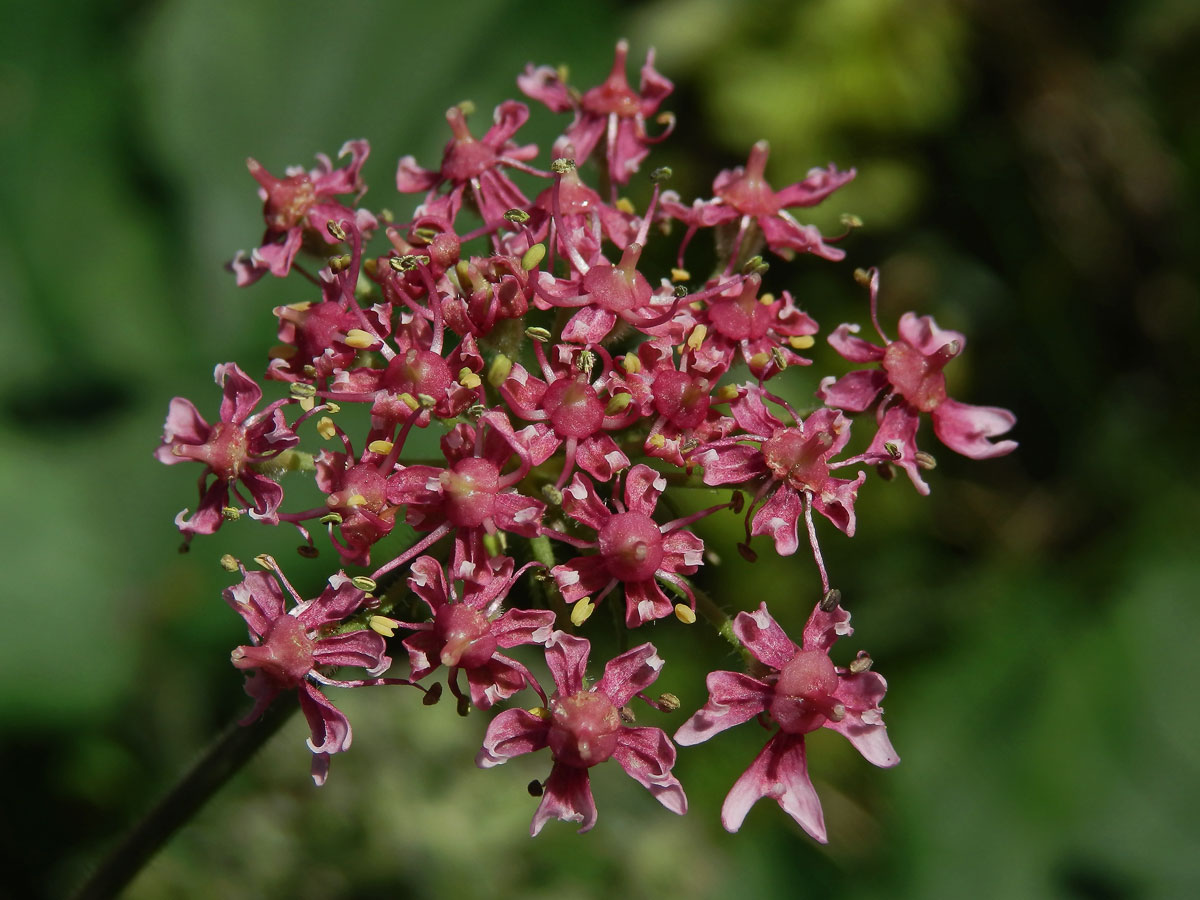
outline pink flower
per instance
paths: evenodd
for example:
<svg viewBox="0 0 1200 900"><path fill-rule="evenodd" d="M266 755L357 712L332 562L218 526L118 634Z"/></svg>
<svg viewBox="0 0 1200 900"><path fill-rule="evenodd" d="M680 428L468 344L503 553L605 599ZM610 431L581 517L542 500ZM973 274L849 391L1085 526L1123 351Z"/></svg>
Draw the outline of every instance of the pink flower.
<svg viewBox="0 0 1200 900"><path fill-rule="evenodd" d="M616 184L626 184L649 152L649 145L664 139L674 128L674 118L668 114L658 117L667 126L659 136L652 138L646 133L646 123L673 89L673 84L654 69L654 50L648 51L638 91L631 89L626 76L628 41L622 40L617 43L612 71L604 82L579 96L563 82L557 70L547 66L536 68L529 64L524 75L517 77L518 86L526 95L543 103L554 112L575 110L575 118L564 136L574 146L577 164L583 164L602 137L606 137L606 160L609 176Z"/></svg>
<svg viewBox="0 0 1200 900"><path fill-rule="evenodd" d="M733 404L733 415L743 432L706 444L692 459L704 467L704 482L709 485L738 484L757 479L761 482L746 517L754 515L751 535L770 534L780 555L794 554L798 547L798 522L807 517L810 506L851 537L855 529L854 501L866 475L861 471L854 480L833 477L830 470L856 461L829 462L849 441L850 422L838 409L818 409L805 420L795 419L795 425L788 425L769 411L763 399L771 395L754 386ZM753 506L765 499L756 514Z"/></svg>
<svg viewBox="0 0 1200 900"><path fill-rule="evenodd" d="M546 659L557 688L546 707L533 711L511 709L501 713L490 724L476 762L482 769L497 766L516 756L550 747L554 765L543 787L542 800L532 820L531 834L536 836L551 818L581 823L580 833L592 829L598 816L588 777L590 768L614 757L630 776L646 787L663 806L677 814L685 814L688 804L681 785L670 771L675 761L675 749L661 728L633 727L623 724L620 709L656 680L663 663L652 644L644 644L616 657L606 665L603 677L589 689L583 685L590 647L589 641L557 631L552 633L546 645Z"/></svg>
<svg viewBox="0 0 1200 900"><path fill-rule="evenodd" d="M963 404L947 396L943 368L965 348L965 337L959 332L941 329L931 317L905 313L899 321L899 340L890 341L878 327L876 312L879 272L872 268L869 276L872 316L884 345L877 345L856 336L858 325L842 324L829 337L830 344L846 359L857 363L879 362L879 368L853 371L839 379L832 376L823 379L817 395L828 405L856 413L867 409L881 393L885 394L878 411L881 422L894 403L911 422L903 423L894 418L890 427L899 435L894 443L901 454L897 461L907 469L919 491L926 494L929 488L921 481L913 461L916 453L915 438L916 424L921 413L930 413L937 438L952 450L974 459L997 457L1012 452L1018 443L1009 439L992 443L990 439L1007 433L1015 423L1015 416L1006 409Z"/></svg>
<svg viewBox="0 0 1200 900"><path fill-rule="evenodd" d="M303 601L268 556L264 558L274 573L243 571L243 580L222 592L227 603L244 618L250 631L251 645L236 647L231 656L234 667L250 672L244 689L255 701L254 709L241 721L244 725L258 718L281 692L295 690L312 733L307 745L313 753L312 776L317 785L325 783L330 755L350 748L352 733L348 720L322 693L316 685L352 687L376 682L332 680L320 670L327 667L351 666L366 669L369 676L378 676L391 665L383 636L366 629L334 633L333 628L363 607L367 597L341 572L330 578L328 587L312 601ZM289 611L281 583L295 604Z"/></svg>
<svg viewBox="0 0 1200 900"><path fill-rule="evenodd" d="M405 156L399 162L396 178L397 190L402 193L429 192L420 213L454 222L469 188L471 199L490 230L502 223L504 213L511 208L525 209L530 202L500 167L507 167L530 171L525 162L536 157L536 145L519 146L511 139L528 118L530 112L524 104L509 100L495 108L493 125L480 140L472 136L463 109L457 106L450 108L445 115L454 135L446 146L440 170L433 171L420 168L412 156ZM450 193L440 196L436 192L442 183L450 183Z"/></svg>
<svg viewBox="0 0 1200 900"><path fill-rule="evenodd" d="M753 146L746 166L722 171L713 182L714 199L707 201L696 200L691 207L684 206L675 192L665 192L662 201L662 211L688 224L688 231L681 243L678 257L681 267L684 250L697 229L728 223L738 222L738 232L733 247L740 247L752 221L757 224L767 245L773 252L790 259L796 251L811 253L833 261L844 258L844 251L827 245L815 226L801 224L786 210L790 207L814 206L838 188L854 178L855 171L840 172L832 163L827 169L813 168L804 180L776 192L764 178L769 151L767 141L759 141Z"/></svg>
<svg viewBox="0 0 1200 900"><path fill-rule="evenodd" d="M462 696L456 679L460 669L466 672L471 703L479 709L488 709L497 701L507 699L530 683L541 694L541 689L525 667L498 651L526 644L545 644L552 632L555 615L549 610L501 609L508 592L525 567L514 573L514 561L507 557L492 558L486 567L470 565L461 568L462 588L458 592L447 581L441 564L426 555L412 563L409 587L430 609L434 620L410 626L417 632L403 641L410 658L412 679L416 682L443 665L450 667L449 686L457 698Z"/></svg>
<svg viewBox="0 0 1200 900"><path fill-rule="evenodd" d="M231 264L239 286L251 284L268 271L281 278L289 273L295 255L306 239L318 236L329 245L339 241L327 231L326 222L348 219L363 231L372 231L378 223L368 210L352 210L338 202L335 196L353 193L360 197L366 188L358 175L369 154L369 146L366 140L347 141L339 152L339 159L350 154L351 160L345 168L335 170L329 158L323 154L318 155L318 166L308 173L299 167L289 168L285 178L276 178L252 157L246 161L252 177L260 184L259 195L263 201L263 214L267 226L261 246L252 251L248 258L240 251Z"/></svg>
<svg viewBox="0 0 1200 900"><path fill-rule="evenodd" d="M694 574L703 562L703 542L695 534L682 528L691 518L660 525L652 518L658 499L666 487L666 479L648 466L639 464L628 470L624 485L624 505L614 498L615 514L606 506L587 477L577 473L563 494L562 507L567 515L598 533L594 541L569 540L578 547L596 547L597 554L577 557L550 570L568 604L588 597L596 604L620 583L625 593L627 627L635 628L647 621L670 616L676 607L658 582L667 581L691 597L691 590L680 576ZM567 536L555 534L561 540Z"/></svg>
<svg viewBox="0 0 1200 900"><path fill-rule="evenodd" d="M887 735L879 705L887 689L884 678L868 670L870 660L863 653L850 669L835 667L827 653L838 637L851 634L849 613L839 607L827 612L818 605L807 622L800 647L790 640L762 603L755 613L740 612L732 625L740 642L769 671L760 677L725 671L711 672L706 680L710 700L677 731L675 741L684 746L697 744L717 733L763 714L780 727L729 793L722 808L722 823L728 831L737 832L750 808L762 797L771 797L816 840L826 842L822 809L807 772L804 734L826 727L845 736L868 761L883 768L900 762Z"/></svg>
<svg viewBox="0 0 1200 900"><path fill-rule="evenodd" d="M200 479L200 501L196 512L189 520L186 508L176 518L176 526L187 536L215 533L224 520L223 510L230 507L243 511L248 509L250 517L273 524L278 524L277 511L283 497L283 490L277 482L255 470L253 465L267 461L300 442L285 421L281 407L286 401L276 401L257 414L252 411L262 398L260 387L233 362L216 366L213 378L224 389L218 423L210 426L188 399L177 397L172 400L164 427L163 442L155 452L157 460L169 465L191 460L204 464L205 470ZM236 486L240 483L250 498L243 497Z"/></svg>

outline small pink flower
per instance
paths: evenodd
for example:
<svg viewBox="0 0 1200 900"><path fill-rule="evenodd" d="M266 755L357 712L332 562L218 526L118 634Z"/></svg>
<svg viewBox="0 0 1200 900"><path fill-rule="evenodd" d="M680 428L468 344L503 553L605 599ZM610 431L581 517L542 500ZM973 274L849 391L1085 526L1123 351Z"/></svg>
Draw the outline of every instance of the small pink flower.
<svg viewBox="0 0 1200 900"><path fill-rule="evenodd" d="M330 578L328 587L314 600L303 601L268 556L273 574L243 571L243 581L223 591L226 602L245 619L250 632L251 645L237 647L230 656L235 667L249 672L244 689L256 701L253 710L241 721L244 725L257 719L282 691L295 690L312 734L307 744L313 753L312 776L317 785L325 783L330 755L350 748L352 733L348 720L320 691L316 685L352 687L373 682L332 680L320 670L329 667L351 666L366 669L369 676L380 676L391 664L383 637L367 629L334 633L333 628L364 606L367 597L341 572ZM289 611L281 583L295 604Z"/></svg>
<svg viewBox="0 0 1200 900"><path fill-rule="evenodd" d="M274 480L254 470L253 465L272 459L284 450L297 445L300 441L285 421L281 407L286 401L277 401L256 414L254 409L262 398L260 387L233 362L216 366L214 378L224 391L218 422L210 426L188 399L177 397L171 401L161 446L154 452L157 460L169 465L191 460L204 464L205 470L200 479L200 500L196 513L187 519L187 508L176 517L176 526L187 536L215 533L224 520L223 510L229 507L248 512L251 517L272 524L278 524L277 511L283 497L282 487ZM246 490L249 500L240 494L238 483Z"/></svg>
<svg viewBox="0 0 1200 900"><path fill-rule="evenodd" d="M596 547L596 554L575 558L550 570L568 604L589 597L596 604L620 583L625 593L627 627L635 628L647 621L672 615L675 606L658 581L667 581L690 597L692 592L680 575L693 575L703 562L703 542L695 534L682 528L691 518L661 525L652 518L658 499L666 487L666 479L648 466L639 464L628 471L624 484L624 504L615 498L616 514L606 506L587 477L577 473L563 494L563 512L598 533L594 541L570 540L578 547Z"/></svg>
<svg viewBox="0 0 1200 900"><path fill-rule="evenodd" d="M674 129L674 117L667 114L658 117L666 126L663 132L652 138L646 132L646 123L673 89L673 84L654 69L654 50L649 50L642 69L639 90L634 92L625 76L629 42L622 40L617 43L612 71L604 82L579 96L563 82L557 70L547 66L536 68L528 66L524 75L517 78L518 86L526 95L543 103L554 112L575 110L575 119L564 135L574 148L576 163L583 164L603 136L606 141L606 160L609 177L617 184L626 184L649 152L649 146L662 140Z"/></svg>
<svg viewBox="0 0 1200 900"><path fill-rule="evenodd" d="M709 702L676 732L675 741L684 746L698 744L717 733L763 714L780 727L728 795L722 808L722 823L728 831L737 832L750 808L762 797L774 798L815 840L827 841L820 803L807 772L804 734L826 727L845 736L868 761L883 768L900 762L887 735L879 704L886 692L886 682L881 676L858 665L851 670L834 666L827 653L838 637L851 634L849 613L838 606L827 613L818 606L807 621L800 647L790 640L762 603L755 613L740 612L732 625L740 642L768 671L761 678L722 670L708 674Z"/></svg>
<svg viewBox="0 0 1200 900"><path fill-rule="evenodd" d="M833 477L830 470L856 461L833 463L830 459L841 451L849 441L850 421L836 409L818 409L805 420L795 419L795 425L788 425L770 412L765 403L766 391L752 386L733 405L733 415L743 432L710 443L701 448L692 459L704 467L704 482L709 485L738 484L756 480L760 484L746 517L753 515L752 535L770 534L780 555L791 555L798 549L798 522L807 517L809 505L849 536L853 535L856 523L854 505L858 489L865 479L865 472L852 480ZM754 514L754 506L762 500L763 504Z"/></svg>
<svg viewBox="0 0 1200 900"><path fill-rule="evenodd" d="M786 210L790 207L804 207L816 205L837 189L855 177L855 171L840 172L832 163L827 169L813 168L804 180L776 192L765 179L765 169L770 147L766 141L759 141L753 146L746 166L722 171L713 182L714 199L707 201L696 200L691 207L683 205L675 192L665 192L662 202L663 212L688 224L688 231L680 245L679 260L681 266L684 250L698 228L738 222L738 234L732 246L740 247L751 223L756 223L767 245L773 252L790 259L796 251L811 253L833 261L843 259L844 252L827 244L815 226L801 224Z"/></svg>
<svg viewBox="0 0 1200 900"><path fill-rule="evenodd" d="M524 104L509 100L495 108L493 125L481 139L476 139L469 130L463 109L457 106L450 108L445 115L454 135L446 146L440 170L436 171L420 168L412 156L405 156L399 162L396 178L397 190L402 193L429 192L419 214L438 217L450 222L454 221L469 190L471 200L490 229L503 223L503 214L510 208L526 209L530 202L503 171L502 166L531 171L525 163L537 155L536 145L519 146L511 139L528 118L530 112ZM450 192L440 196L436 189L445 182L450 185Z"/></svg>
<svg viewBox="0 0 1200 900"><path fill-rule="evenodd" d="M262 245L251 252L248 258L241 251L231 264L239 286L251 284L267 272L281 278L289 273L294 257L306 240L319 238L330 245L339 241L327 231L327 222L348 219L362 231L372 231L378 224L370 211L349 209L335 199L338 195L356 194L356 200L366 190L359 173L369 154L369 146L366 140L347 141L339 152L339 158L349 155L351 159L345 168L335 170L328 156L319 153L317 167L307 173L300 167L289 168L285 178L276 178L252 157L247 160L248 170L260 186L259 195L263 201L263 214L267 226Z"/></svg>
<svg viewBox="0 0 1200 900"><path fill-rule="evenodd" d="M403 641L410 658L412 679L416 682L443 665L450 667L449 685L454 696L462 696L456 679L459 669L466 672L471 703L478 709L488 709L497 701L507 699L529 684L541 693L540 686L524 666L498 651L526 644L545 644L553 629L555 614L549 610L501 609L510 588L525 569L515 572L513 560L507 557L492 558L486 567L470 565L461 568L462 588L458 592L447 580L441 564L426 555L412 563L409 587L431 609L432 621L411 626L416 632Z"/></svg>
<svg viewBox="0 0 1200 900"><path fill-rule="evenodd" d="M651 644L643 644L613 659L605 667L603 678L590 688L585 688L584 679L590 648L589 641L557 631L552 633L546 645L546 657L556 688L546 707L533 711L511 709L501 713L490 724L476 762L482 769L497 766L516 756L550 747L554 765L544 786L542 799L531 824L531 834L536 836L550 818L579 823L581 833L592 829L598 816L590 786L589 768L613 758L667 809L681 816L688 809L682 786L670 771L676 759L675 749L662 729L650 727L633 728L623 723L619 710L654 682L664 662Z"/></svg>
<svg viewBox="0 0 1200 900"><path fill-rule="evenodd" d="M915 436L917 421L922 413L930 413L937 438L950 449L973 459L993 458L1012 452L1018 443L1009 439L992 443L990 439L1007 433L1015 423L1015 416L1006 409L963 404L947 396L943 368L963 351L967 339L959 332L939 328L932 317L905 313L899 321L899 339L891 342L878 327L875 314L879 283L879 271L872 269L870 273L871 314L884 345L876 345L856 336L858 325L842 324L829 337L830 344L847 360L858 363L877 362L880 368L852 371L839 379L832 376L823 379L817 395L828 405L856 413L868 409L880 394L884 394L878 413L881 423L894 403L911 422L901 422L894 416L889 428L896 434L894 444L900 454L897 463L905 467L918 490L927 494L928 488L917 473Z"/></svg>

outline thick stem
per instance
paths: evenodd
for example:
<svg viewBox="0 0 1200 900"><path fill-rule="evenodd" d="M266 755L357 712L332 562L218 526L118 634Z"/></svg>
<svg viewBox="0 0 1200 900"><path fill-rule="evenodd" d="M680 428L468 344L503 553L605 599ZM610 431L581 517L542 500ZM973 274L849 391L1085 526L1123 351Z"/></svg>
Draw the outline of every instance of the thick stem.
<svg viewBox="0 0 1200 900"><path fill-rule="evenodd" d="M242 768L297 710L298 704L285 699L272 703L260 718L245 726L233 722L194 766L122 840L103 860L74 896L76 900L100 900L117 896L133 879L165 843L202 808L207 801L237 772Z"/></svg>

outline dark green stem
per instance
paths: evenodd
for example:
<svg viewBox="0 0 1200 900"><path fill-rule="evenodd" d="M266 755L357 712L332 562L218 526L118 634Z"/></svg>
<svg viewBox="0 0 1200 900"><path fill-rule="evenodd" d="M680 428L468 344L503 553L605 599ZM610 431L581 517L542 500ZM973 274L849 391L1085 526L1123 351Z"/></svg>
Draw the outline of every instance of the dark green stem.
<svg viewBox="0 0 1200 900"><path fill-rule="evenodd" d="M298 705L286 696L271 705L259 719L244 727L233 722L193 767L121 841L104 859L74 896L76 900L100 900L117 896L171 837L196 814L217 791L252 758L255 753L297 711Z"/></svg>

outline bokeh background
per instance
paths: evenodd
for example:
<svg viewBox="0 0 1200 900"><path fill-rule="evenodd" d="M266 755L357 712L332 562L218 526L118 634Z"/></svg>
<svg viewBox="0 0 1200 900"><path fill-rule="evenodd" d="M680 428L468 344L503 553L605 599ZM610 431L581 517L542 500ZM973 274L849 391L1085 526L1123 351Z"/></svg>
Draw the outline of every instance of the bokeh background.
<svg viewBox="0 0 1200 900"><path fill-rule="evenodd" d="M361 136L372 140L367 205L411 208L390 186L399 154L433 165L446 138L444 108L471 98L481 124L527 62L567 64L581 87L603 78L617 37L629 37L634 61L656 45L660 70L675 81L679 133L654 160L675 168L675 188L690 199L764 136L773 143L768 177L779 187L832 160L861 174L812 217L833 232L843 211L863 217L840 266L809 258L770 272L827 329L865 312L853 267L881 266L884 323L913 308L969 335L969 349L951 368L954 396L1017 411L1017 455L976 465L941 451L930 498L872 478L861 493L857 536L823 530L827 561L859 629L845 650L867 647L890 684L887 719L902 765L877 772L829 732L810 739L811 765L832 838L818 847L772 803L755 807L740 835L728 836L717 821L721 797L764 740L747 727L680 754L693 812L676 820L613 766L596 773L600 823L588 837L556 823L531 842L526 782L546 774L546 754L485 773L471 765L487 717L458 718L449 702L426 710L404 689L337 697L355 725L355 742L320 791L310 785L302 722L292 721L139 876L129 897L480 897L717 896L1181 898L1200 895L1200 712L1197 442L1200 6L1187 0L1056 3L940 0L453 2L439 4L189 0L5 4L0 38L0 550L4 575L0 895L62 895L246 703L227 653L246 633L221 600L220 553L276 552L301 584L318 585L330 553L313 566L294 556L295 534L232 526L180 556L171 517L194 499L193 475L152 461L168 399L181 393L214 410L213 364L232 359L258 372L278 304L307 298L293 281L237 290L222 264L262 229L247 154L277 171ZM816 596L808 557L746 565L732 551L733 517L704 532L726 559L706 583L723 604L748 609L765 597L785 624L798 627ZM642 717L670 729L704 700L703 672L732 663L717 639L671 622L646 628L669 662L658 685L684 699L677 717ZM537 109L529 133L546 147L563 122ZM794 397L812 396L813 374L786 373Z"/></svg>

